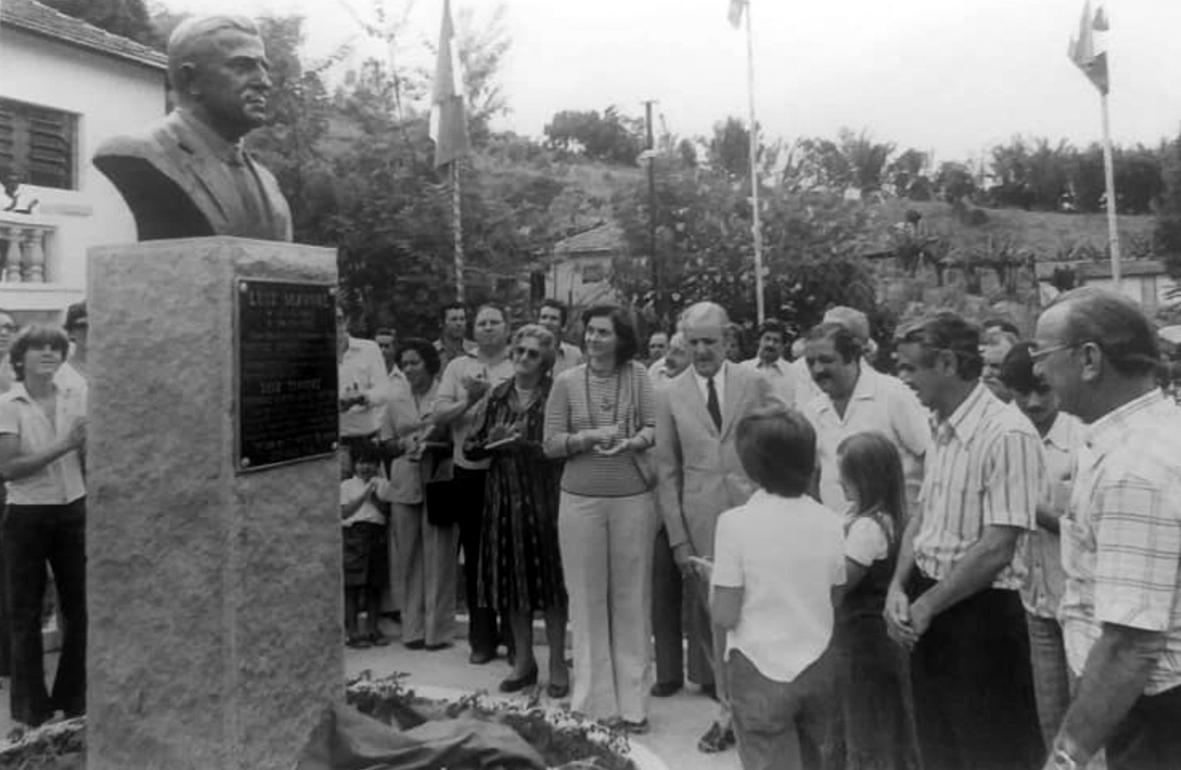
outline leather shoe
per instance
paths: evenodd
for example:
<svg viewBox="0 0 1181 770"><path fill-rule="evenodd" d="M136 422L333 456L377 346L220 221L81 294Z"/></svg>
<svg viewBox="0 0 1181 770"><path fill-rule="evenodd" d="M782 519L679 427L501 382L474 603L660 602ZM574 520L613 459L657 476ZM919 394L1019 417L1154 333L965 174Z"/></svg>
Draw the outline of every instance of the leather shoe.
<svg viewBox="0 0 1181 770"><path fill-rule="evenodd" d="M489 663L496 657L494 652L486 650L473 650L469 657L469 663L473 665L483 665Z"/></svg>
<svg viewBox="0 0 1181 770"><path fill-rule="evenodd" d="M407 649L412 650L424 650L427 646L424 640L420 639L405 642L404 645Z"/></svg>
<svg viewBox="0 0 1181 770"><path fill-rule="evenodd" d="M620 725L625 732L635 735L643 735L650 732L650 723L646 718L638 721L621 720Z"/></svg>
<svg viewBox="0 0 1181 770"><path fill-rule="evenodd" d="M736 736L731 728L722 728L719 723L714 722L698 742L697 747L701 753L718 753L736 745Z"/></svg>
<svg viewBox="0 0 1181 770"><path fill-rule="evenodd" d="M680 682L657 682L650 688L650 694L654 697L669 697L682 689L684 685Z"/></svg>
<svg viewBox="0 0 1181 770"><path fill-rule="evenodd" d="M425 644L423 648L427 651L434 652L447 649L453 646L451 642L441 642L439 643Z"/></svg>
<svg viewBox="0 0 1181 770"><path fill-rule="evenodd" d="M500 682L499 687L499 691L503 693L511 693L519 691L530 686L536 685L538 678L538 668L535 663L527 674L517 678L507 678Z"/></svg>

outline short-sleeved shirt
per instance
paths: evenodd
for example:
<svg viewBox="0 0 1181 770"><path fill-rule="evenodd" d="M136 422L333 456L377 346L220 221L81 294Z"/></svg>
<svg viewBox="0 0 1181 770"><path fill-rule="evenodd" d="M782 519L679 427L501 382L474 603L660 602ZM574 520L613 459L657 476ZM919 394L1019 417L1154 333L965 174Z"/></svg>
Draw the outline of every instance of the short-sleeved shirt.
<svg viewBox="0 0 1181 770"><path fill-rule="evenodd" d="M873 515L853 515L846 520L845 547L845 557L850 560L864 567L871 567L874 562L888 558L892 533L883 528L888 525L889 519L883 519L881 524Z"/></svg>
<svg viewBox="0 0 1181 770"><path fill-rule="evenodd" d="M844 536L841 516L808 497L784 498L758 490L745 505L721 513L716 526L712 586L744 589L738 624L727 633L726 656L737 648L770 680L791 682L824 652L831 638L835 619L830 589L845 582Z"/></svg>
<svg viewBox="0 0 1181 770"><path fill-rule="evenodd" d="M797 372L793 370L790 362L781 359L777 361L769 363L756 357L743 361L740 365L762 375L772 387L773 391L785 405L791 406L796 403L797 380Z"/></svg>
<svg viewBox="0 0 1181 770"><path fill-rule="evenodd" d="M803 407L802 411L812 424L817 434L817 461L821 469L820 499L827 507L842 511L850 505L841 487L836 450L844 439L856 433L874 431L882 433L896 446L902 459L908 503L916 506L923 475L923 460L931 444L931 430L929 414L911 390L898 379L878 372L863 362L843 417L839 415L829 396L823 392Z"/></svg>
<svg viewBox="0 0 1181 770"><path fill-rule="evenodd" d="M1005 526L1033 532L1036 526L1036 508L1044 466L1040 437L1030 422L1017 409L997 399L986 386L979 383L947 420L935 425L933 447L927 459L919 503L923 518L913 543L915 565L929 578L942 581L970 548L980 540L988 526ZM1024 582L1026 570L1022 541L1009 564L1000 570L991 586L995 588L1017 591Z"/></svg>
<svg viewBox="0 0 1181 770"><path fill-rule="evenodd" d="M374 341L350 337L346 349L338 366L338 385L340 394L363 393L370 399L367 406L355 405L340 414L340 436L346 437L369 436L377 431L388 392L388 375L380 349Z"/></svg>
<svg viewBox="0 0 1181 770"><path fill-rule="evenodd" d="M1086 658L1106 623L1166 634L1166 649L1153 666L1145 692L1150 695L1181 685L1181 456L1181 410L1157 389L1105 415L1084 430L1078 453L1077 470L1068 513L1061 522L1062 552L1067 581L1060 612L1068 661L1076 676L1082 673Z"/></svg>
<svg viewBox="0 0 1181 770"><path fill-rule="evenodd" d="M22 382L16 382L8 392L0 396L0 434L18 435L20 441L19 450L21 455L28 455L45 450L71 431L75 423L85 417L84 407L75 392L65 392L52 385L58 391L53 422L28 393ZM5 482L8 502L19 505L62 505L84 497L86 493L80 458L76 450L71 450L30 475Z"/></svg>
<svg viewBox="0 0 1181 770"><path fill-rule="evenodd" d="M510 355L491 365L474 356L467 355L453 359L444 370L437 392L433 412L437 414L456 404L467 400L467 389L462 385L465 379L469 378L487 381L490 389L513 376L514 368ZM451 439L454 445L453 458L455 465L470 470L483 470L489 467L490 459L475 462L467 459L463 451L463 444L468 434L472 429L476 408L472 407L450 422Z"/></svg>
<svg viewBox="0 0 1181 770"><path fill-rule="evenodd" d="M386 521L384 514L371 499L366 499L353 514L341 522L344 528L360 522L365 522L383 525ZM342 506L355 499L362 493L368 482L354 476L341 481L340 492L340 502ZM375 476L377 498L381 500L388 500L389 484L386 480Z"/></svg>
<svg viewBox="0 0 1181 770"><path fill-rule="evenodd" d="M1060 536L1040 526L1027 542L1028 577L1021 591L1024 607L1033 615L1045 618L1056 618L1063 593L1065 576L1062 565ZM1054 489L1071 485L1076 453L1084 427L1080 420L1072 415L1059 412L1053 424L1042 440L1045 463L1045 477L1041 488L1040 505L1049 508L1058 503L1064 505L1057 513L1064 514L1068 499Z"/></svg>

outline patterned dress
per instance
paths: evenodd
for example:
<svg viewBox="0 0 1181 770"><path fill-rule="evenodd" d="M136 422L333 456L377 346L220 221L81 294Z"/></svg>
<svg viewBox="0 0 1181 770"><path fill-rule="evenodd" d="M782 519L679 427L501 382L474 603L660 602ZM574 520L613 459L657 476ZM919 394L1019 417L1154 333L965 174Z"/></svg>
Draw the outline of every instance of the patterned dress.
<svg viewBox="0 0 1181 770"><path fill-rule="evenodd" d="M546 377L536 388L530 401L524 404L512 378L493 388L475 422L476 428L465 444L465 454L472 460L492 457L486 480L478 575L478 588L480 604L501 611L527 610L540 611L567 606L557 531L559 483L563 463L546 458L542 450L545 404L553 381ZM506 448L484 450L493 427L504 426L521 433L523 439Z"/></svg>
<svg viewBox="0 0 1181 770"><path fill-rule="evenodd" d="M920 767L914 721L908 663L905 650L887 636L883 613L886 595L897 558L897 538L888 535L889 556L873 562L858 584L846 594L838 609L833 642L837 665L837 698L826 767L835 770L915 770ZM845 534L857 518L868 516L886 533L890 532L880 512L871 512L849 519Z"/></svg>

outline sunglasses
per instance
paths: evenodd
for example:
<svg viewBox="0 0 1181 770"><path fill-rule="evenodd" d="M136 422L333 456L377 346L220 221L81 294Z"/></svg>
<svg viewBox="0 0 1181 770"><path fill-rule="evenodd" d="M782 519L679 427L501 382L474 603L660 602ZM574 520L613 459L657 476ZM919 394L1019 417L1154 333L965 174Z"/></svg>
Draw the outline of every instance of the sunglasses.
<svg viewBox="0 0 1181 770"><path fill-rule="evenodd" d="M520 346L515 348L515 354L518 356L523 356L532 359L539 359L541 356L541 351L536 349Z"/></svg>

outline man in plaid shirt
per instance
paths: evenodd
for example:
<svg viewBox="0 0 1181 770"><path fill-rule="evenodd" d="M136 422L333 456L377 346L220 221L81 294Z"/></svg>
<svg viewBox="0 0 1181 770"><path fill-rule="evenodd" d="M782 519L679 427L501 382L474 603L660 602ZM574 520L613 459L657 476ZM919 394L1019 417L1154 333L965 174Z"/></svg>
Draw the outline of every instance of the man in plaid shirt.
<svg viewBox="0 0 1181 770"><path fill-rule="evenodd" d="M1077 682L1075 697L1056 737L1046 768L1079 768L1104 746L1110 770L1181 767L1181 516L1181 410L1158 389L1155 374L1160 362L1153 326L1136 303L1119 294L1087 286L1062 295L1039 319L1031 359L1061 400L1061 410L1076 414L1085 424L1071 505L1061 527L1066 586L1060 611L1068 662Z"/></svg>

